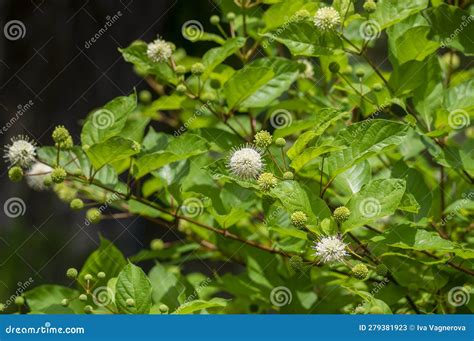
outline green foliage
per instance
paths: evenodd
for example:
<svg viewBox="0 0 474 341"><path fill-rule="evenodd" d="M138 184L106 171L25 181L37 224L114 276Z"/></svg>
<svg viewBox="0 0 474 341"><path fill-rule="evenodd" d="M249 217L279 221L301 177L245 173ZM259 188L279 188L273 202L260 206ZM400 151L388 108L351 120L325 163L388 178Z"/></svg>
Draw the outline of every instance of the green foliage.
<svg viewBox="0 0 474 341"><path fill-rule="evenodd" d="M168 61L150 60L147 43L139 40L119 51L157 95L141 92L139 104L135 93L116 98L85 116L80 145L63 148L69 133L61 126L52 134L56 145L38 149L38 160L63 171L53 178L63 181L54 191L75 210L92 203L100 207L86 211L86 223L99 223L111 210L139 216L172 230L178 241L154 240L150 247L126 258L113 243L102 238L99 248L88 257L79 273L67 270L68 278L76 282L78 290L57 286L38 286L24 294L30 313L204 314L209 313L473 313L473 304L453 304L451 288L472 286L474 262L473 150L474 86L470 57L474 53L472 5L455 6L429 0L381 0L356 7L351 1L335 0L331 6L339 13L341 25L322 32L312 21L320 3L308 0L283 0L254 4L252 11L240 11L232 1L221 2L222 18L212 17L211 32L203 32L192 42L215 45L201 56L190 56L179 46ZM201 272L181 271L187 262L198 260L209 268ZM146 261L155 261L147 275L140 266ZM223 263L235 263L237 271L229 273ZM9 172L14 181L22 177L14 167Z"/></svg>

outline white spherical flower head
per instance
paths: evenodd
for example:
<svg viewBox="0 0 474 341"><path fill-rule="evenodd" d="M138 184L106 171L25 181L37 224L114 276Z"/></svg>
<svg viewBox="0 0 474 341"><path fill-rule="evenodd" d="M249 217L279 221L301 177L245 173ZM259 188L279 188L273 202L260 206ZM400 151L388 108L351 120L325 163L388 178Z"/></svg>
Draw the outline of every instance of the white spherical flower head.
<svg viewBox="0 0 474 341"><path fill-rule="evenodd" d="M341 262L348 254L346 250L347 245L337 236L328 236L320 239L312 248L316 251L315 255L321 258L321 262L326 263Z"/></svg>
<svg viewBox="0 0 474 341"><path fill-rule="evenodd" d="M242 179L253 179L257 177L262 171L264 167L264 162L262 156L262 152L252 145L248 145L239 149L234 150L229 160L228 165L230 170L233 175Z"/></svg>
<svg viewBox="0 0 474 341"><path fill-rule="evenodd" d="M52 171L52 168L40 162L36 162L26 174L26 181L29 187L34 190L41 191L47 189L47 186L45 185L45 181Z"/></svg>
<svg viewBox="0 0 474 341"><path fill-rule="evenodd" d="M148 44L147 49L147 55L152 61L157 62L164 62L171 58L173 51L171 44L162 39L156 39L156 40Z"/></svg>
<svg viewBox="0 0 474 341"><path fill-rule="evenodd" d="M321 7L316 13L314 18L314 22L315 26L319 28L322 31L333 31L339 26L341 22L341 18L337 10L332 7Z"/></svg>
<svg viewBox="0 0 474 341"><path fill-rule="evenodd" d="M11 139L11 144L4 147L5 151L4 158L13 166L18 166L23 168L27 168L35 161L36 153L36 147L34 143L26 136L20 136Z"/></svg>

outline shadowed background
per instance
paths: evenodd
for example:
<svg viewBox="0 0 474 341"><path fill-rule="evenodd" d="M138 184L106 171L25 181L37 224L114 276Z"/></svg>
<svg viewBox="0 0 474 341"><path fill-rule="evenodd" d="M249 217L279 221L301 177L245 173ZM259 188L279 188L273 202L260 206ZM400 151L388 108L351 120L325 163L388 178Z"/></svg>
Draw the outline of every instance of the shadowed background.
<svg viewBox="0 0 474 341"><path fill-rule="evenodd" d="M55 0L0 0L0 95L0 126L7 128L2 130L0 137L2 145L8 144L10 138L19 134L25 134L37 141L38 145L52 145L51 133L55 125L64 124L71 132L76 142L80 139L81 122L92 109L101 106L115 97L148 88L145 82L135 75L131 66L122 59L118 48L128 46L134 39L153 40L158 34L186 49L189 54L200 54L207 44L194 45L182 37L181 26L187 20L199 20L209 30L208 19L211 13L218 13L218 8L209 0L140 0L99 0L89 1ZM147 246L150 240L161 236L166 231L139 219L109 221L83 228L84 212L73 212L51 192L35 192L29 189L25 183L13 184L7 178L7 164L2 162L1 170L0 215L0 303L5 302L17 289L31 277L34 282L31 287L46 283L69 284L64 275L66 269L72 266L80 268L89 253L97 248L99 233L111 240L128 256ZM10 218L5 215L3 208L5 202L12 197L22 198L26 206L25 214L17 218ZM7 22L18 19L24 24L25 34L23 38L12 41L6 39L3 30ZM120 12L118 18L95 43L86 44L108 20ZM11 125L12 120L19 108L23 108L24 113ZM168 234L165 239L175 237Z"/></svg>

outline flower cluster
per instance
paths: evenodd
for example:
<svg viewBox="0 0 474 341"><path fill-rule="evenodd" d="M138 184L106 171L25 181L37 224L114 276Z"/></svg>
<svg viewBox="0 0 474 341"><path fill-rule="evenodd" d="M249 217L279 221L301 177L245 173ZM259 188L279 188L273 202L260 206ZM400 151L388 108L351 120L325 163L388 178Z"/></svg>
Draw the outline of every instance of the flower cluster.
<svg viewBox="0 0 474 341"><path fill-rule="evenodd" d="M348 254L346 250L347 244L344 243L339 236L330 236L321 238L312 248L316 251L315 255L321 258L321 262L325 263L342 262Z"/></svg>

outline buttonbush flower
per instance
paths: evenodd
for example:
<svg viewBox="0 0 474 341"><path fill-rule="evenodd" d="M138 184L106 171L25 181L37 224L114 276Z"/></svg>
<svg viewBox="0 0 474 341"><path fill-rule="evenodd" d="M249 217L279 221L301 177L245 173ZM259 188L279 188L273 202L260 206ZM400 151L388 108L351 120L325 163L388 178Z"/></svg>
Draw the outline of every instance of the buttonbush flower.
<svg viewBox="0 0 474 341"><path fill-rule="evenodd" d="M22 168L18 167L19 166L15 166L11 168L10 168L8 172L9 179L13 182L20 182L23 178L24 173L23 172Z"/></svg>
<svg viewBox="0 0 474 341"><path fill-rule="evenodd" d="M263 149L269 147L272 143L272 136L269 132L265 130L260 130L262 131L257 132L254 137L254 142L256 146Z"/></svg>
<svg viewBox="0 0 474 341"><path fill-rule="evenodd" d="M295 270L301 270L303 267L303 261L301 257L297 255L293 256L292 256L289 261L290 266Z"/></svg>
<svg viewBox="0 0 474 341"><path fill-rule="evenodd" d="M262 191L269 191L269 190L277 185L278 181L277 178L271 173L267 172L261 174L258 179L257 182L259 186Z"/></svg>
<svg viewBox="0 0 474 341"><path fill-rule="evenodd" d="M36 146L34 142L30 140L27 136L20 135L11 139L11 144L5 146L4 151L5 152L4 157L12 166L18 166L24 169L29 168L35 160L36 154Z"/></svg>
<svg viewBox="0 0 474 341"><path fill-rule="evenodd" d="M336 221L340 223L347 221L351 213L349 209L347 207L343 206L336 208L333 213L333 216Z"/></svg>
<svg viewBox="0 0 474 341"><path fill-rule="evenodd" d="M258 149L252 145L248 145L234 150L228 162L228 167L233 175L242 179L254 179L260 174L264 167L264 163L261 150Z"/></svg>
<svg viewBox="0 0 474 341"><path fill-rule="evenodd" d="M340 25L341 21L340 15L339 15L338 11L331 7L321 7L316 13L314 19L314 23L317 28L325 32L329 31L333 31Z"/></svg>
<svg viewBox="0 0 474 341"><path fill-rule="evenodd" d="M304 212L300 211L297 211L293 213L290 218L293 225L298 228L304 228L307 221L308 220L307 216Z"/></svg>
<svg viewBox="0 0 474 341"><path fill-rule="evenodd" d="M40 162L36 162L26 174L26 181L29 187L37 191L41 191L47 189L47 183L50 179L50 173L52 172L52 168Z"/></svg>
<svg viewBox="0 0 474 341"><path fill-rule="evenodd" d="M171 58L173 52L173 48L171 44L162 39L159 38L154 41L148 44L147 49L147 55L152 61L157 62L165 62L169 59Z"/></svg>
<svg viewBox="0 0 474 341"><path fill-rule="evenodd" d="M330 236L328 237L323 237L312 246L312 249L316 251L315 255L319 257L323 263L341 262L348 254L346 250L347 245L337 236Z"/></svg>
<svg viewBox="0 0 474 341"><path fill-rule="evenodd" d="M358 263L351 269L353 276L358 279L363 280L367 277L369 271L366 265L361 263Z"/></svg>
<svg viewBox="0 0 474 341"><path fill-rule="evenodd" d="M63 182L65 179L67 175L66 171L61 167L55 167L51 173L51 178L53 182L58 184Z"/></svg>

